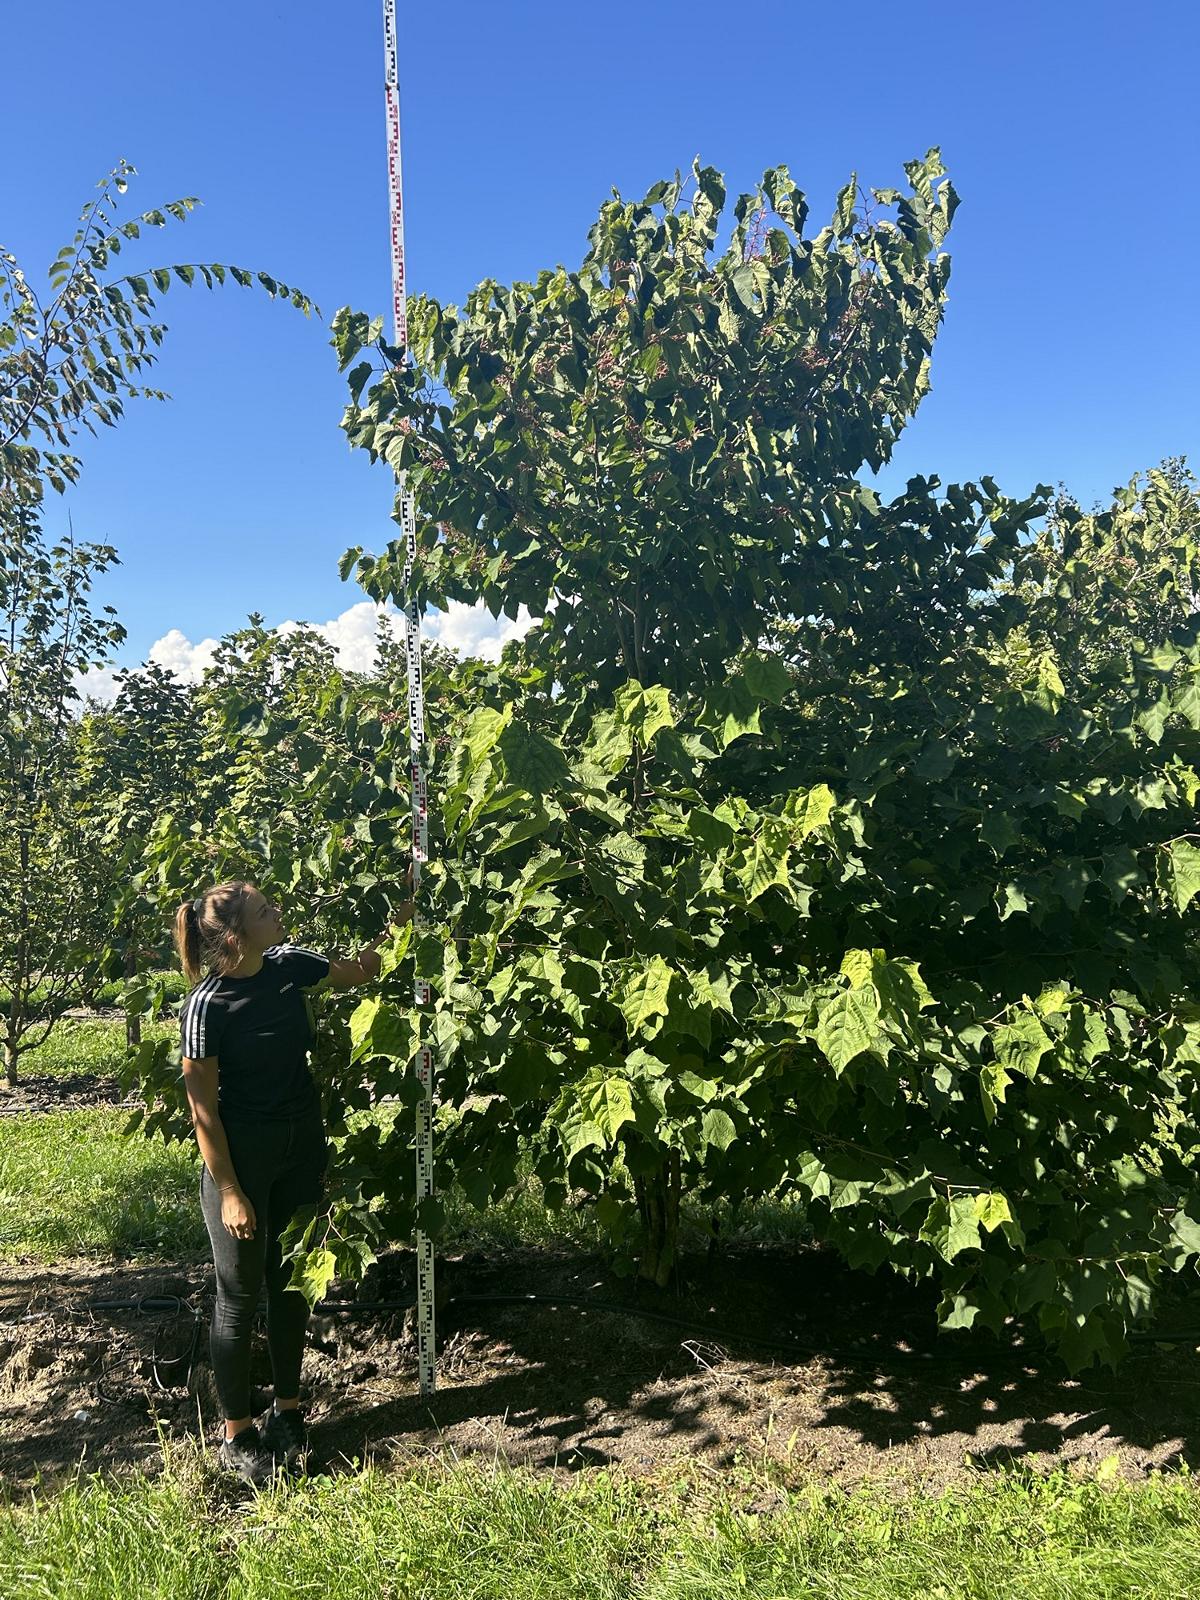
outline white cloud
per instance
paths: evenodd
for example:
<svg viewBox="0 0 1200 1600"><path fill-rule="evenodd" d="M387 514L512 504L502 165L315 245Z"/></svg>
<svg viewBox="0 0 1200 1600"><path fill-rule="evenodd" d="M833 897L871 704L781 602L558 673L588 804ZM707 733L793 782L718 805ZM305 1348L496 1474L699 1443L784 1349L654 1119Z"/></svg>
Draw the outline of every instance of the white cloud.
<svg viewBox="0 0 1200 1600"><path fill-rule="evenodd" d="M523 607L516 622L504 616L494 619L482 604L471 606L452 601L446 610L427 613L423 623L423 636L452 649L458 656L475 656L496 662L505 643L523 637L533 622ZM361 601L325 623L311 625L334 646L338 666L349 671L370 671L377 662L377 631L381 619L399 639L403 634L403 616L394 606L378 606L370 601ZM284 634L295 631L301 624L287 620L277 631Z"/></svg>
<svg viewBox="0 0 1200 1600"><path fill-rule="evenodd" d="M424 623L424 631L438 642L452 649L460 656L476 656L492 662L498 661L504 645L513 640L522 638L534 623L525 607L520 607L516 621L503 615L494 619L482 603L473 606L451 601L447 611L428 614Z"/></svg>
<svg viewBox="0 0 1200 1600"><path fill-rule="evenodd" d="M484 606L451 602L445 611L428 613L423 624L423 635L453 650L458 656L473 656L495 662L507 642L525 636L533 621L523 606L516 621L503 616L494 619ZM403 620L400 611L364 599L324 623L310 625L334 646L337 663L344 671L371 671L377 659L377 630L381 618L398 638L402 636ZM174 627L153 643L147 657L186 683L198 683L213 660L218 641L210 636L194 643L179 629ZM109 704L116 696L114 668L93 668L78 681L81 692ZM306 625L289 619L275 630L284 636Z"/></svg>
<svg viewBox="0 0 1200 1600"><path fill-rule="evenodd" d="M376 644L379 622L382 617L395 631L399 626L399 615L391 607L380 607L368 600L357 603L326 623L308 625L289 620L281 624L276 631L285 636L309 625L335 647L337 665L347 671L369 671L374 665L377 652Z"/></svg>
<svg viewBox="0 0 1200 1600"><path fill-rule="evenodd" d="M111 704L116 698L118 687L115 678L116 668L92 666L85 673L77 674L75 684L81 700L91 699L107 705Z"/></svg>
<svg viewBox="0 0 1200 1600"><path fill-rule="evenodd" d="M166 669L184 683L199 683L204 672L212 663L218 640L207 638L194 645L178 628L173 628L151 646L148 659Z"/></svg>

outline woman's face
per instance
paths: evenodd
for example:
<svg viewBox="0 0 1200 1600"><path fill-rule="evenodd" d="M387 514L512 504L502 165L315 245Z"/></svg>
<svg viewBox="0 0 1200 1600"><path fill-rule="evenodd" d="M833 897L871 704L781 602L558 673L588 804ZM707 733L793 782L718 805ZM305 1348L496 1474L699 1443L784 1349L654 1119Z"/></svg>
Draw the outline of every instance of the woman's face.
<svg viewBox="0 0 1200 1600"><path fill-rule="evenodd" d="M279 912L274 905L255 887L250 892L246 901L244 926L246 943L259 953L283 941L285 933Z"/></svg>

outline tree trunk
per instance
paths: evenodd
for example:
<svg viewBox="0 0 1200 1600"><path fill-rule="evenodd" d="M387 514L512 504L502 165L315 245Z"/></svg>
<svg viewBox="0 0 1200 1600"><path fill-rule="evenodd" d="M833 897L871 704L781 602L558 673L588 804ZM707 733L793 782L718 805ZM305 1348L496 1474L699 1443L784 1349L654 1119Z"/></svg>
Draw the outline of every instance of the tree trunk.
<svg viewBox="0 0 1200 1600"><path fill-rule="evenodd" d="M5 1080L9 1089L16 1089L18 1081L18 1052L14 1044L6 1039L4 1046L5 1070Z"/></svg>
<svg viewBox="0 0 1200 1600"><path fill-rule="evenodd" d="M132 1013L126 1008L126 1025L127 1047L131 1049L140 1045L142 1037L142 1021L140 1013ZM132 934L127 942L124 954L123 973L126 983L137 974L137 946Z"/></svg>
<svg viewBox="0 0 1200 1600"><path fill-rule="evenodd" d="M645 1231L643 1249L639 1266L639 1276L661 1287L667 1286L676 1267L681 1189L681 1166L679 1152L671 1151L666 1166L644 1180L639 1180L641 1191L638 1196L640 1207L644 1196L643 1220Z"/></svg>

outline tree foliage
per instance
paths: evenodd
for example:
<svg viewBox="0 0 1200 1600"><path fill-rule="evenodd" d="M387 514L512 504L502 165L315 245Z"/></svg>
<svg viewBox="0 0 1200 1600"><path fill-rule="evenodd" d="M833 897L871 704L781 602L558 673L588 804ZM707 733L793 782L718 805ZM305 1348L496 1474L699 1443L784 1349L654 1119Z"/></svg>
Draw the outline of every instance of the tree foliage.
<svg viewBox="0 0 1200 1600"><path fill-rule="evenodd" d="M231 281L247 288L255 283L271 296L286 299L307 315L315 309L307 296L266 273L215 263L178 264L115 274L115 259L147 230L164 228L170 219L183 222L200 202L191 196L121 221L116 214L136 169L123 160L98 186L98 195L84 208L72 239L58 253L47 271L47 288L40 293L12 250L0 247L0 509L11 496L40 498L42 480L60 491L79 477L79 461L68 448L81 430L116 425L129 397L167 398L147 381L167 328L158 318L157 300L176 281L190 286L198 280L210 288Z"/></svg>
<svg viewBox="0 0 1200 1600"><path fill-rule="evenodd" d="M126 972L139 935L137 897L128 891L129 844L147 818L147 785L153 791L154 763L144 705L117 711L125 726L106 764L76 725L82 675L108 662L125 635L111 607L91 604L91 584L117 560L111 545L46 538L42 518L45 485L62 492L79 478L80 462L71 451L79 432L117 424L129 397L166 398L147 381L166 330L156 304L173 282L254 285L310 314L309 298L267 274L215 263L174 265L118 275L113 268L124 247L172 219L183 221L199 202L190 197L122 221L115 216L135 169L122 161L83 210L76 232L48 267L46 288L39 292L11 249L0 248L0 978L5 1010L0 1018L8 1081L15 1082L19 1052L41 1042L65 1006L82 997L89 979L106 965L114 920ZM156 769L160 796L168 761ZM154 687L160 701L170 693L160 680Z"/></svg>
<svg viewBox="0 0 1200 1600"><path fill-rule="evenodd" d="M1065 679L1085 679L1112 660L1116 670L1138 643L1153 647L1165 643L1177 629L1188 625L1200 605L1200 502L1194 478L1181 458L1173 458L1117 490L1111 508L1085 513L1065 492L1058 497L1048 520L1021 565L1021 578L1030 607L1030 627L1041 629L1056 650Z"/></svg>
<svg viewBox="0 0 1200 1600"><path fill-rule="evenodd" d="M160 925L173 907L215 881L248 877L276 902L291 937L314 948L349 952L386 928L389 915L409 897L408 726L396 703L403 701L403 670L390 629L381 628L379 666L370 674L341 671L326 640L307 627L279 635L254 614L246 627L222 638L201 684L188 690L189 769L158 809L140 848L128 895L136 906L154 908ZM377 1091L348 1071L350 996L324 998L316 1062L329 1128L342 1132L346 1111L373 1105ZM190 1138L192 1129L178 1073L178 1045L149 1038L130 1059L129 1078L143 1089L146 1110L137 1120L149 1131ZM162 985L149 980L131 995L131 1006L158 1017L168 999ZM427 661L429 692L437 704L449 663L435 649Z"/></svg>
<svg viewBox="0 0 1200 1600"><path fill-rule="evenodd" d="M1028 1315L1074 1366L1120 1354L1126 1327L1148 1311L1160 1276L1195 1260L1200 1241L1196 1178L1197 1010L1188 976L1195 954L1189 905L1200 884L1200 850L1189 840L1197 788L1197 636L1125 661L1123 673L1068 698L1050 657L1028 658L1019 604L979 593L1020 565L1028 515L975 491L944 500L912 486L900 503L856 519L864 544L893 552L879 581L923 626L884 652L875 595L814 651L744 656L720 688L686 696L629 681L598 709L516 688L475 714L435 778L443 832L432 869L434 923L415 947L418 970L434 984L440 1097L463 1111L440 1138L439 1161L481 1204L511 1183L520 1143L532 1141L551 1203L582 1189L660 1282L669 1274L680 1193L716 1200L799 1190L819 1232L857 1266L884 1266L941 1282L944 1325L1003 1327ZM402 981L363 1010L355 1052L389 1079L417 1045ZM1163 729L1146 728L1142 704L1162 706Z"/></svg>
<svg viewBox="0 0 1200 1600"><path fill-rule="evenodd" d="M755 639L763 614L800 615L811 586L822 498L864 464L879 467L927 388L928 357L945 301L950 262L938 252L958 202L933 151L908 167L909 193L875 189L863 198L853 177L841 194L830 226L806 238L807 204L783 166L766 172L757 192L739 197L729 246L714 255L726 193L719 172L697 165L688 204L678 175L634 204L616 196L602 208L581 268L541 273L535 284L480 284L461 311L419 296L410 309L411 365L390 364L377 379L363 349L378 331L362 314L338 313L334 345L350 374L352 402L343 423L351 442L406 474L417 503L420 559L412 590L423 603L483 599L495 615L525 606L538 620L558 676L613 688L626 677L684 688L698 671L720 674L727 657ZM395 543L379 558L347 553L364 587L378 599L398 593L405 552ZM687 648L680 650L676 622L688 618Z"/></svg>
<svg viewBox="0 0 1200 1600"><path fill-rule="evenodd" d="M154 662L116 673L117 695L110 706L91 701L81 715L75 742L79 779L87 795L92 847L103 857L109 876L106 934L99 964L103 977L133 980L145 966L162 971L170 958L170 940L157 897L147 893L141 874L146 844L162 812L175 809L195 783L200 764L200 749L191 688ZM141 1043L141 1012L134 1008L127 1013L127 1038L131 1048Z"/></svg>
<svg viewBox="0 0 1200 1600"><path fill-rule="evenodd" d="M116 559L112 547L73 543L46 545L31 507L14 508L9 536L0 538L0 1034L9 1086L16 1084L20 1053L44 1041L64 1009L80 997L106 935L107 865L94 849L88 788L81 780L73 720L80 675L106 659L125 634L109 607L95 608L91 598L92 584Z"/></svg>

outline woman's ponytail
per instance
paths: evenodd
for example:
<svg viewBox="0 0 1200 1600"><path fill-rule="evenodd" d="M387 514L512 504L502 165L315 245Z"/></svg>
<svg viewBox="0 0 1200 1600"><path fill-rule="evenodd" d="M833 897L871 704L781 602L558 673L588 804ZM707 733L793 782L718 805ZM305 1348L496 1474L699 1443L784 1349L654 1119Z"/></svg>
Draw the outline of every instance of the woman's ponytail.
<svg viewBox="0 0 1200 1600"><path fill-rule="evenodd" d="M187 901L179 907L175 915L173 934L183 973L190 985L195 985L203 975L204 971L199 924L193 901Z"/></svg>
<svg viewBox="0 0 1200 1600"><path fill-rule="evenodd" d="M178 907L174 917L173 936L183 973L192 986L208 971L223 973L239 965L244 953L245 904L254 887L241 879L217 885Z"/></svg>

